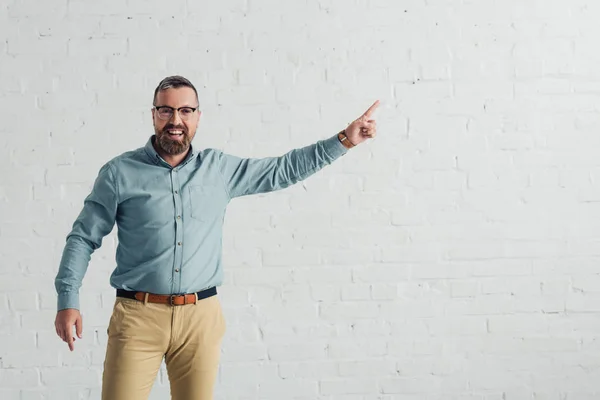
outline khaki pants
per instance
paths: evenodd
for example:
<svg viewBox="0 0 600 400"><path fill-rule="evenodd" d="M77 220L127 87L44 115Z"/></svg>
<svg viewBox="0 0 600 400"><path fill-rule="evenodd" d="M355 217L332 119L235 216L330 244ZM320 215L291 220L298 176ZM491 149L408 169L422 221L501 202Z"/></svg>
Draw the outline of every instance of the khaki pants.
<svg viewBox="0 0 600 400"><path fill-rule="evenodd" d="M164 356L171 388L172 400L213 400L213 391L219 364L221 343L225 330L225 324L218 296L212 296L192 304L177 306L142 302L132 299L117 297L108 329L108 342L103 374L102 393L102 400L147 400Z"/></svg>

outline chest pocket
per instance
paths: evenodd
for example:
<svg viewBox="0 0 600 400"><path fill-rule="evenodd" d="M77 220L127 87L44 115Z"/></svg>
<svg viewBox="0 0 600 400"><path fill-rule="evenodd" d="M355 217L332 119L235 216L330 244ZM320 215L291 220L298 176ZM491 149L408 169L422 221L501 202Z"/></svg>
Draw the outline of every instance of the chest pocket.
<svg viewBox="0 0 600 400"><path fill-rule="evenodd" d="M205 221L222 218L226 205L225 198L222 188L214 186L201 185L203 186L189 186L190 206L190 214L192 218L202 221Z"/></svg>

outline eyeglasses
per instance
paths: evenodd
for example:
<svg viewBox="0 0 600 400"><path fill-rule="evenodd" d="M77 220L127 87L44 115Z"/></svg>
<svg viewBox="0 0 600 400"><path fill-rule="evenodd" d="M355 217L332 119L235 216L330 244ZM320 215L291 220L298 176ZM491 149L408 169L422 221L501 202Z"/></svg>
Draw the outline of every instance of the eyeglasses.
<svg viewBox="0 0 600 400"><path fill-rule="evenodd" d="M162 120L170 120L173 116L176 110L179 114L180 118L184 121L188 120L194 113L198 108L186 107L181 107L176 109L172 107L166 106L155 106L154 109L156 110L158 117Z"/></svg>

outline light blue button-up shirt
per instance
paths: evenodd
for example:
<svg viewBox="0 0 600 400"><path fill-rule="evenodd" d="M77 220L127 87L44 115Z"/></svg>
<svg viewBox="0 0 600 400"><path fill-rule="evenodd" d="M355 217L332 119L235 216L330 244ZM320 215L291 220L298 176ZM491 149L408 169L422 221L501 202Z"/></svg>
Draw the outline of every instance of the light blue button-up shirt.
<svg viewBox="0 0 600 400"><path fill-rule="evenodd" d="M99 248L104 237L111 232L116 221L118 229L118 246L116 252L116 267L111 276L110 283L113 288L163 294L192 293L222 284L222 229L227 204L235 197L268 192L285 188L306 178L346 153L346 149L336 136L302 148L293 150L282 156L259 159L247 159L235 157L214 149L197 151L192 147L185 160L176 167L172 167L160 157L153 147L154 136L148 140L146 146L123 154L106 163L100 170L91 192L85 200L83 208L67 238L55 284L58 295L58 310L69 308L79 309L79 290L93 251Z"/></svg>

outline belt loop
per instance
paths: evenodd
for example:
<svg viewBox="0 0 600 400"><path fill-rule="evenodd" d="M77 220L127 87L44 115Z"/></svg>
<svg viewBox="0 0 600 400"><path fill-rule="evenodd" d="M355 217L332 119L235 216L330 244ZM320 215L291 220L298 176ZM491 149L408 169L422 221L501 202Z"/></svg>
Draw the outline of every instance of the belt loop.
<svg viewBox="0 0 600 400"><path fill-rule="evenodd" d="M194 293L195 299L194 305L195 304L199 303L198 302L198 293L196 292Z"/></svg>
<svg viewBox="0 0 600 400"><path fill-rule="evenodd" d="M149 294L147 291L144 296L144 305L146 305L148 301Z"/></svg>

